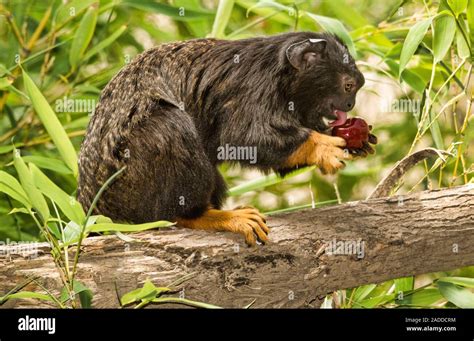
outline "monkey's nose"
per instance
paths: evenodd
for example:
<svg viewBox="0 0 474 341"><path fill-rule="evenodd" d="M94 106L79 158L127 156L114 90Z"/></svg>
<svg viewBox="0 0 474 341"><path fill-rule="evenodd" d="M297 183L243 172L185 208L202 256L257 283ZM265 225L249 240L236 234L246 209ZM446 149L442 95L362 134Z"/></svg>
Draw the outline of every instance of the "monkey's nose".
<svg viewBox="0 0 474 341"><path fill-rule="evenodd" d="M348 101L346 104L347 109L348 111L352 109L354 107L355 103L355 101Z"/></svg>

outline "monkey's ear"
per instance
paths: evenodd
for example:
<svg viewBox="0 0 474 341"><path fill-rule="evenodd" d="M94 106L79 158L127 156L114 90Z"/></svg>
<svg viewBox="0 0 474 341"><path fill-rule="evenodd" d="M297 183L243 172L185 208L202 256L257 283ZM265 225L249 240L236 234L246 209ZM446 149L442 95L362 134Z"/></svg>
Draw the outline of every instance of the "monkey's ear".
<svg viewBox="0 0 474 341"><path fill-rule="evenodd" d="M286 56L288 60L292 66L299 70L306 68L314 64L323 59L327 41L324 39L310 39L289 45L286 51Z"/></svg>

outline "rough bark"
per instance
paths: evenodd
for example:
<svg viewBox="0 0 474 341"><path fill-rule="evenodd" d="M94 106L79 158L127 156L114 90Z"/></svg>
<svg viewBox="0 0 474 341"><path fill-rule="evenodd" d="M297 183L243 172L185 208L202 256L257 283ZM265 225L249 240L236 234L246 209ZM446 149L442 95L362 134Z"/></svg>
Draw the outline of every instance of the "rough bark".
<svg viewBox="0 0 474 341"><path fill-rule="evenodd" d="M165 285L186 274L195 273L184 285L185 297L225 307L242 307L255 299L254 307L301 307L318 306L321 298L332 291L406 276L453 269L474 264L474 185L467 185L455 188L423 192L403 197L381 198L272 216L267 220L271 229L271 244L248 249L240 236L224 233L209 233L178 228L143 232L131 235L135 241L127 243L115 236L92 237L85 240L80 261L78 278L93 290L95 307L118 307L114 283L121 294L139 287L148 277L157 285ZM7 246L0 248L0 252L10 256L0 258L0 293L4 293L31 275L41 276L46 287L56 293L60 283L47 246L42 243L39 256L31 259ZM326 247L333 241L364 241L364 254L361 259L354 255L329 255ZM23 306L35 307L42 305L38 301L10 300L2 307ZM35 290L33 284L28 289Z"/></svg>

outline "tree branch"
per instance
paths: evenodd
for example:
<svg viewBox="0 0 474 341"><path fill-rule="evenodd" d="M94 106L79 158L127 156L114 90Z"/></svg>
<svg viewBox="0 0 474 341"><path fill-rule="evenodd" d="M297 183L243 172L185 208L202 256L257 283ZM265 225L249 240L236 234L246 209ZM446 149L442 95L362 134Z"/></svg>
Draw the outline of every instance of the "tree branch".
<svg viewBox="0 0 474 341"><path fill-rule="evenodd" d="M126 242L115 236L92 237L85 240L77 277L94 292L93 306L98 307L118 307L115 284L121 294L139 287L148 277L157 285L163 286L187 274L194 273L194 277L182 284L186 298L226 307L242 307L255 300L253 307L301 307L318 306L325 294L337 290L411 275L450 270L474 264L474 185L418 193L403 197L381 198L272 216L268 221L271 228L271 244L248 249L240 236L224 233L209 233L178 228L158 231L150 231L129 235L136 241ZM46 244L40 244L40 256L31 259L11 246L0 246L0 296L30 276L41 276L45 287L55 293L59 290L60 282ZM3 307L36 307L47 304L31 300L10 300ZM340 255L331 254L342 242L346 246L361 246L356 254ZM39 290L31 283L25 290Z"/></svg>

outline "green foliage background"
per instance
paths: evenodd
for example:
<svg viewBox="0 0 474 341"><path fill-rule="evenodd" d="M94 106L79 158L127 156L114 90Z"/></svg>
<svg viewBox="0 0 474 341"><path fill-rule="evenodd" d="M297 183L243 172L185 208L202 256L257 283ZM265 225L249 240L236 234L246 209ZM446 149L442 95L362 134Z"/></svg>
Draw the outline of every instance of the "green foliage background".
<svg viewBox="0 0 474 341"><path fill-rule="evenodd" d="M237 0L222 1L178 0L162 1L140 0L100 0L44 1L0 0L0 240L81 242L80 231L130 231L167 225L163 223L144 226L114 224L104 217L90 217L74 200L77 182L77 155L89 118L87 109L60 107L67 99L97 101L101 90L120 68L145 49L163 42L201 37L236 39L299 30L317 31L328 30L338 35L346 42L372 86L366 86L360 93L383 102L387 96L382 85L390 83L398 99L421 100L421 112L378 112L359 100L355 113L364 117L366 109L375 112L374 132L380 139L376 155L351 164L335 178L324 177L312 169L303 170L282 180L272 175L264 177L223 164L222 170L231 186L229 205L240 203L255 205L266 212L316 206L364 198L382 177L385 171L410 152L429 145L452 153L445 162L430 160L416 167L393 194L472 183L474 168L472 110L473 87L472 73L474 42L474 0L410 1L389 0L273 1ZM457 271L397 280L337 292L326 300L325 305L335 307L413 306L447 306L474 307L474 294L469 290L473 287L474 267ZM65 271L65 285L75 291L74 276Z"/></svg>

